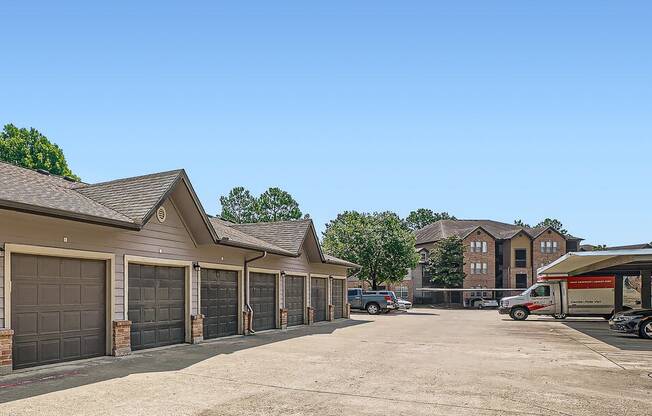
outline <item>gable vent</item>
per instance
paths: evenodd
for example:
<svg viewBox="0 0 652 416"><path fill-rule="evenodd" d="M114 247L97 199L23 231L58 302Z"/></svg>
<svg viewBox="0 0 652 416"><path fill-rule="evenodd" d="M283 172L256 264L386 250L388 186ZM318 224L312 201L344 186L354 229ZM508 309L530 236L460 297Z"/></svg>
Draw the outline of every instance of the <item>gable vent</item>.
<svg viewBox="0 0 652 416"><path fill-rule="evenodd" d="M158 208L156 212L156 216L159 222L161 223L165 222L165 221L167 217L167 213L164 207L163 208L162 206Z"/></svg>

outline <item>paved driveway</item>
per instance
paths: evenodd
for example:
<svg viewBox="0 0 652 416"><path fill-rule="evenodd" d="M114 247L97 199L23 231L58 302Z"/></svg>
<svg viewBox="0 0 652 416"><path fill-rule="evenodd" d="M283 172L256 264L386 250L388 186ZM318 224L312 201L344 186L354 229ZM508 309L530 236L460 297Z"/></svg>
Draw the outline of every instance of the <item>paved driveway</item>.
<svg viewBox="0 0 652 416"><path fill-rule="evenodd" d="M647 345L636 339L617 337L618 342L606 343L598 338L614 335L601 331L604 321L535 319L522 322L506 320L494 311L462 311L417 309L412 312L378 316L355 315L352 320L222 341L135 354L121 358L108 357L82 363L20 373L0 379L0 414L121 415L349 415L648 415L652 413L652 341ZM637 348L623 349L630 341L636 343Z"/></svg>

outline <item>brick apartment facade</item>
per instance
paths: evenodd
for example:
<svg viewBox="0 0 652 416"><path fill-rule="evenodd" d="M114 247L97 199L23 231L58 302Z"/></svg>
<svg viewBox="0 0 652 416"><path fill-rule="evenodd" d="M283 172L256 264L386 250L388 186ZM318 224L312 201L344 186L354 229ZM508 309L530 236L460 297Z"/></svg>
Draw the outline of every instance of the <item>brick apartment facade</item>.
<svg viewBox="0 0 652 416"><path fill-rule="evenodd" d="M468 303L480 297L487 298L499 298L512 293L484 291L483 288L520 289L527 288L535 282L537 269L552 262L570 251L578 251L580 238L569 235L564 235L549 227L535 228L528 228L490 220L441 220L416 231L416 248L422 257L418 266L410 271L404 282L411 282L411 297L415 303L443 303L447 298L440 292L420 292L418 288L434 286L426 268L427 256L439 240L452 236L462 239L464 246L464 271L466 275L462 288L469 289L478 288L478 292L452 292L450 298L451 303Z"/></svg>

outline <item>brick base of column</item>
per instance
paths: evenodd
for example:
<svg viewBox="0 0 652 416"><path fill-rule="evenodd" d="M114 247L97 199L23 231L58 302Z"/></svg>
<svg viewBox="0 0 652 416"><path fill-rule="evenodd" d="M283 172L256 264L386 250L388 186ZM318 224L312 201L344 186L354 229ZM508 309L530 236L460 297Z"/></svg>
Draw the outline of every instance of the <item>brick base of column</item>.
<svg viewBox="0 0 652 416"><path fill-rule="evenodd" d="M243 335L248 335L249 333L249 312L245 311L242 312L243 320Z"/></svg>
<svg viewBox="0 0 652 416"><path fill-rule="evenodd" d="M307 307L307 310L308 320L307 324L310 325L314 323L314 309L311 307Z"/></svg>
<svg viewBox="0 0 652 416"><path fill-rule="evenodd" d="M280 328L283 329L287 329L288 325L288 309L284 308L281 308L280 311Z"/></svg>
<svg viewBox="0 0 652 416"><path fill-rule="evenodd" d="M12 372L13 368L12 353L12 348L14 331L11 329L0 329L0 375L8 374Z"/></svg>
<svg viewBox="0 0 652 416"><path fill-rule="evenodd" d="M329 321L333 321L334 319L334 305L330 304L328 306L328 319Z"/></svg>
<svg viewBox="0 0 652 416"><path fill-rule="evenodd" d="M204 340L203 333L203 326L204 314L196 314L191 317L191 343L196 344L200 343Z"/></svg>
<svg viewBox="0 0 652 416"><path fill-rule="evenodd" d="M345 312L345 318L350 318L351 310L351 306L348 302L346 305Z"/></svg>
<svg viewBox="0 0 652 416"><path fill-rule="evenodd" d="M127 320L121 320L117 321L112 321L112 342L113 340L112 355L115 356L123 356L127 355L131 353L130 332L131 325L131 321Z"/></svg>

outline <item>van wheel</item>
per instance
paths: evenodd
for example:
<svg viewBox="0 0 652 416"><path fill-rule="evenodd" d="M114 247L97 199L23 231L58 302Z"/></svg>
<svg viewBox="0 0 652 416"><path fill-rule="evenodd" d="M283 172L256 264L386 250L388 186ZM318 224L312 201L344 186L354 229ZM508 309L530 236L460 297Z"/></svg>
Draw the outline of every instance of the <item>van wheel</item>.
<svg viewBox="0 0 652 416"><path fill-rule="evenodd" d="M641 338L648 339L652 339L652 319L647 319L649 320L643 321L640 325L639 331L639 335Z"/></svg>
<svg viewBox="0 0 652 416"><path fill-rule="evenodd" d="M512 309L510 313L510 317L514 320L518 321L522 321L526 319L529 315L529 310L523 307L517 307Z"/></svg>
<svg viewBox="0 0 652 416"><path fill-rule="evenodd" d="M380 313L380 308L378 304L374 303L369 303L366 308L366 311L371 315L375 315Z"/></svg>

